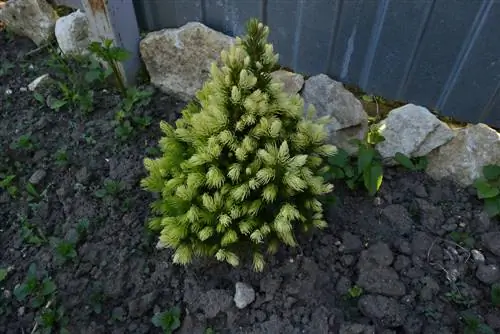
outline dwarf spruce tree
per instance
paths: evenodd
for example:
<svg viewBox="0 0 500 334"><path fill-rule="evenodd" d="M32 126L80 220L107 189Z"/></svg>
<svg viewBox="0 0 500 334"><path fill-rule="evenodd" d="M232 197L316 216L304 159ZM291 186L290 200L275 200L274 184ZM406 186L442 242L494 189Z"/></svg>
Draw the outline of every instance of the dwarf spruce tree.
<svg viewBox="0 0 500 334"><path fill-rule="evenodd" d="M269 29L256 19L248 22L246 37L238 38L230 50L221 52L222 66L212 65L209 79L197 94L197 98L185 108L175 127L164 122L160 124L164 136L159 143L163 155L157 159L144 159L148 175L142 182L144 189L160 194L152 206L153 217L148 227L161 231L160 244L175 250L173 262L186 265L196 256L213 256L234 266L239 264L241 256L248 251L253 258L254 270L261 271L265 265L264 252L275 253L281 243L291 246L296 245L296 233L313 227L322 228L326 226L319 197L332 191L333 186L326 183L322 176L328 156L334 154L335 147L325 144L324 120L315 122L311 118L313 107L304 118L304 103L299 95L290 96L283 92L281 83L272 81L270 73L276 68L278 56L274 54L272 45L267 43Z"/></svg>

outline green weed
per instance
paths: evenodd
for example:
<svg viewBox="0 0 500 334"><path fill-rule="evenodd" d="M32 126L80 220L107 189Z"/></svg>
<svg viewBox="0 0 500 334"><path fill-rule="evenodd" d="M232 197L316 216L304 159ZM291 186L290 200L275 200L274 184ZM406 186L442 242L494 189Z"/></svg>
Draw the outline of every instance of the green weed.
<svg viewBox="0 0 500 334"><path fill-rule="evenodd" d="M495 216L500 215L500 165L487 165L483 167L483 176L479 177L474 183L475 188L476 186L478 198L484 200L485 210L491 217Z"/></svg>
<svg viewBox="0 0 500 334"><path fill-rule="evenodd" d="M180 308L176 306L167 311L155 314L152 319L152 323L157 327L161 328L164 334L171 334L175 330L179 328L181 324L180 318L181 314Z"/></svg>

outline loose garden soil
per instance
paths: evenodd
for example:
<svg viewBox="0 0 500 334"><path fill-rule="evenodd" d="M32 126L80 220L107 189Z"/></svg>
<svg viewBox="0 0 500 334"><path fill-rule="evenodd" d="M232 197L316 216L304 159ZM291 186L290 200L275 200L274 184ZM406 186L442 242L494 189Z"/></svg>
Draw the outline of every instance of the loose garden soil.
<svg viewBox="0 0 500 334"><path fill-rule="evenodd" d="M25 280L29 266L33 263L55 281L57 298L64 308L69 333L160 333L151 320L154 314L178 306L182 309L180 333L203 333L208 327L219 333L463 333L465 329L462 312L468 311L496 331L500 331L500 310L491 303L491 284L500 281L500 243L499 220L486 217L473 189L464 189L450 182L436 182L424 174L396 168L386 169L384 184L375 198L337 185L336 189L337 203L328 210L329 228L302 238L298 249L283 249L269 261L263 273L253 273L249 266L234 268L211 261L200 261L186 268L171 264L170 251L156 249L156 238L145 227L151 195L140 188L139 183L144 174L143 159L149 147L154 148L160 136L158 121L173 121L184 104L157 91L149 105L138 112L153 117L153 124L126 142L116 140L112 121L120 95L110 92L96 92L97 103L94 112L87 116L67 111L56 112L40 104L26 88L32 80L48 71L45 50L26 56L35 46L29 41L0 32L0 66L13 62L14 67L0 74L0 173L15 173L20 195L14 198L0 188L0 268L11 268L6 278L0 282L0 333L30 333L35 325L36 310L14 298L13 289ZM47 237L72 238L83 220L89 222L88 232L76 245L77 256L62 265L50 244L34 245L26 241L27 225L34 234ZM235 282L245 282L257 292L255 301L242 310L233 303ZM120 181L125 187L117 196L100 198L95 196L106 180ZM29 199L24 187L34 173L37 192L43 194L39 200ZM10 148L24 134L30 134L34 147ZM69 164L60 167L53 156L61 149L67 149Z"/></svg>

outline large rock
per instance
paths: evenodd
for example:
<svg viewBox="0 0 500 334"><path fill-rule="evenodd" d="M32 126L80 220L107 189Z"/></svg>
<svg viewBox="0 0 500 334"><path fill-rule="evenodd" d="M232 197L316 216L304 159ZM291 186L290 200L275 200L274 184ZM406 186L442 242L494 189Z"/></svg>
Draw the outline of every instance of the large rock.
<svg viewBox="0 0 500 334"><path fill-rule="evenodd" d="M166 93L176 95L186 100L192 99L208 77L211 63L219 59L221 51L234 43L234 39L197 22L190 22L177 29L166 29L148 34L140 43L140 52L153 84Z"/></svg>
<svg viewBox="0 0 500 334"><path fill-rule="evenodd" d="M432 177L436 179L449 178L464 186L472 185L475 179L482 175L482 167L489 164L500 164L500 134L483 123L476 125L470 125L457 131L457 135L448 143L435 150L428 155L428 162L427 173Z"/></svg>
<svg viewBox="0 0 500 334"><path fill-rule="evenodd" d="M87 48L90 43L90 33L88 21L86 14L79 10L58 19L55 26L55 34L59 47L63 54L87 54L88 52Z"/></svg>
<svg viewBox="0 0 500 334"><path fill-rule="evenodd" d="M368 116L364 110L360 101L339 82L333 80L324 74L319 74L306 80L302 94L305 104L306 110L311 103L316 109L316 116L321 117L328 116L332 119L326 128L331 143L350 152L353 148L349 141L355 138L362 139L367 130ZM336 133L341 129L341 133Z"/></svg>
<svg viewBox="0 0 500 334"><path fill-rule="evenodd" d="M284 70L278 70L271 73L272 78L277 81L283 82L283 89L286 93L290 95L294 95L300 92L304 84L304 79L302 75Z"/></svg>
<svg viewBox="0 0 500 334"><path fill-rule="evenodd" d="M382 120L379 124L380 133L385 137L384 141L376 145L376 149L380 152L381 156L390 164L393 162L392 158L399 152L409 157L418 157L425 156L435 149L450 141L454 135L453 131L445 124L423 107L412 104L408 104L390 111L386 119Z"/></svg>
<svg viewBox="0 0 500 334"><path fill-rule="evenodd" d="M19 35L28 37L38 46L45 44L53 38L54 34L54 27L57 19L57 15L51 5L44 0L8 0L0 10L0 20L6 24L12 32Z"/></svg>

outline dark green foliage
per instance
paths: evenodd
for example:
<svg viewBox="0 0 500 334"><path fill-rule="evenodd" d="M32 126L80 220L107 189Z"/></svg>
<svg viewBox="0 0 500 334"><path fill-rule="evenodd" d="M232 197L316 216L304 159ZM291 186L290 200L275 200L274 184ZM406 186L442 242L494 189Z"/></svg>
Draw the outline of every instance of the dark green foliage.
<svg viewBox="0 0 500 334"><path fill-rule="evenodd" d="M463 312L462 315L462 320L465 326L464 330L464 334L493 334L495 333L491 327L482 322L480 318L472 314L467 312Z"/></svg>
<svg viewBox="0 0 500 334"><path fill-rule="evenodd" d="M474 181L474 185L477 190L477 194L479 199L483 199L485 204L485 209L488 214L493 217L500 214L500 165L487 165L483 167L483 176Z"/></svg>
<svg viewBox="0 0 500 334"><path fill-rule="evenodd" d="M500 283L496 283L491 286L491 300L494 306L499 307L500 307Z"/></svg>
<svg viewBox="0 0 500 334"><path fill-rule="evenodd" d="M383 170L381 158L375 147L376 144L384 140L376 128L372 128L367 134L364 140L354 140L358 147L357 155L351 156L344 150L338 150L337 154L333 155L328 159L329 169L325 174L326 180L344 180L350 189L356 189L359 185L363 185L370 195L375 195L381 186L383 179Z"/></svg>
<svg viewBox="0 0 500 334"><path fill-rule="evenodd" d="M171 334L175 330L179 328L181 324L180 319L181 313L180 308L176 306L171 309L167 311L155 314L152 319L152 323L157 327L161 328L164 334Z"/></svg>
<svg viewBox="0 0 500 334"><path fill-rule="evenodd" d="M68 261L75 259L78 255L76 249L75 241L71 240L66 240L53 237L49 239L54 250L56 259L59 263L63 264Z"/></svg>
<svg viewBox="0 0 500 334"><path fill-rule="evenodd" d="M18 301L22 302L28 299L29 303L29 306L33 308L37 308L42 306L46 304L56 290L56 286L54 282L47 277L42 278L37 272L37 267L33 262L29 267L26 279L23 283L17 286L14 290L14 295Z"/></svg>
<svg viewBox="0 0 500 334"><path fill-rule="evenodd" d="M399 152L397 152L394 158L396 161L404 167L412 171L423 171L427 168L428 162L427 157L410 158L403 154Z"/></svg>
<svg viewBox="0 0 500 334"><path fill-rule="evenodd" d="M156 159L144 159L149 175L141 181L144 188L161 196L151 207L154 215L149 224L152 229L161 231L160 244L175 249L173 261L180 264L189 264L195 256L209 256L235 266L240 263L240 257L248 253L252 254L254 270L260 271L265 267L264 252L275 253L282 243L291 246L297 246L296 233L327 226L319 198L331 192L334 187L323 179L328 157L335 154L336 148L326 144L325 119L313 120L314 108L304 118L304 103L299 95L291 96L283 92L283 85L272 80L271 73L276 69L278 56L274 54L272 45L267 43L269 28L252 19L247 26L247 35L237 39L235 45L221 53L222 67L212 64L210 78L198 93L196 99L185 108L175 127L162 121L161 126L164 136L160 141L162 156Z"/></svg>

